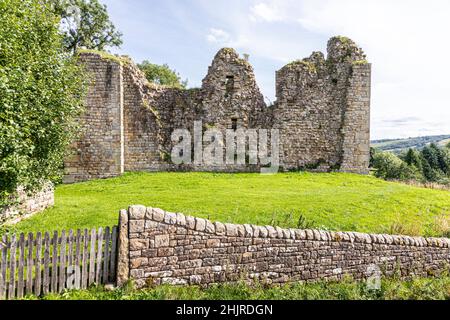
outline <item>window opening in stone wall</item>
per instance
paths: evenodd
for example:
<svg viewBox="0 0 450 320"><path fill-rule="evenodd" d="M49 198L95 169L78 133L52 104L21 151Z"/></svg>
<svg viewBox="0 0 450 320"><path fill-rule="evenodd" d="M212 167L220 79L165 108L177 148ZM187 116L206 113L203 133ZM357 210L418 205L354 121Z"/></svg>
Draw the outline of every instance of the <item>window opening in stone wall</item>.
<svg viewBox="0 0 450 320"><path fill-rule="evenodd" d="M234 89L234 76L227 76L226 79L226 83L225 81L226 87L226 92L225 97L229 97L232 93Z"/></svg>
<svg viewBox="0 0 450 320"><path fill-rule="evenodd" d="M231 119L232 125L232 130L236 131L238 128L238 120L237 118L233 118Z"/></svg>

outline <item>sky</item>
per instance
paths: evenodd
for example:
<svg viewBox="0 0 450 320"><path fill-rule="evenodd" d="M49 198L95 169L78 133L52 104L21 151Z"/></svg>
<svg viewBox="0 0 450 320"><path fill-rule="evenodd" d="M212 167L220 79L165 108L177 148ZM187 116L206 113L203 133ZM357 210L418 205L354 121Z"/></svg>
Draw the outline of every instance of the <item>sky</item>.
<svg viewBox="0 0 450 320"><path fill-rule="evenodd" d="M136 63L146 59L158 64L166 63L180 74L183 79L188 79L190 87L199 87L214 56L221 47L233 47L241 54L249 54L260 89L268 102L275 101L275 72L291 61L309 56L313 50L326 52L326 42L333 36L340 35L349 37L364 49L373 68L372 81L371 139L403 138L427 135L450 134L450 65L448 55L450 51L450 1L444 0L212 0L99 0L107 6L111 19L123 35L124 44L118 49L111 49L113 53L130 55Z"/></svg>

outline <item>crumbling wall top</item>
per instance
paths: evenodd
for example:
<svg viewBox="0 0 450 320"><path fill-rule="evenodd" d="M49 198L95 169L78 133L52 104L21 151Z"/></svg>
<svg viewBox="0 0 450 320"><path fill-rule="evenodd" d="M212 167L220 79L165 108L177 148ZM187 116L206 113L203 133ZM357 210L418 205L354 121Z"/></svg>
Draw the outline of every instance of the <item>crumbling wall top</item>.
<svg viewBox="0 0 450 320"><path fill-rule="evenodd" d="M353 41L349 38L340 36L337 36L332 38L328 41L327 50L328 55L327 58L330 62L338 63L347 62L367 62L367 58L365 54L361 48Z"/></svg>

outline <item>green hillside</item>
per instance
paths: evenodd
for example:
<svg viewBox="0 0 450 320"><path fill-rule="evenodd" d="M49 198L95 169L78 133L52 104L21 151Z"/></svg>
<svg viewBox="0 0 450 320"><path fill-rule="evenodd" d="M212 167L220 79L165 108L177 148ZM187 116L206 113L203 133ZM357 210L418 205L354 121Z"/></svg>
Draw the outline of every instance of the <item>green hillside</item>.
<svg viewBox="0 0 450 320"><path fill-rule="evenodd" d="M410 148L414 148L419 149L424 147L429 144L433 143L438 144L443 146L450 142L450 135L440 135L436 136L428 136L412 138L404 139L395 139L375 140L371 142L372 146L373 147L382 151L388 151L396 153L401 153L401 152Z"/></svg>

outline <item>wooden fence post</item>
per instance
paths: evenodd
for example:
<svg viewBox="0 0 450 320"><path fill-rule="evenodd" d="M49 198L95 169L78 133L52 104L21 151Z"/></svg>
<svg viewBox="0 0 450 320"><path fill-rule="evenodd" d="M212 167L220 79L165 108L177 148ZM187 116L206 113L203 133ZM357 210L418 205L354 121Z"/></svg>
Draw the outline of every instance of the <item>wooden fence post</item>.
<svg viewBox="0 0 450 320"><path fill-rule="evenodd" d="M16 282L15 278L16 270L16 253L17 243L16 236L12 235L11 239L10 254L10 263L9 268L10 272L9 279L10 277L8 292L8 299L11 300L15 299L16 295Z"/></svg>
<svg viewBox="0 0 450 320"><path fill-rule="evenodd" d="M0 251L1 255L0 266L0 300L6 299L7 285L7 260L8 250L7 243L8 245L8 240L7 236L3 236L0 240Z"/></svg>

